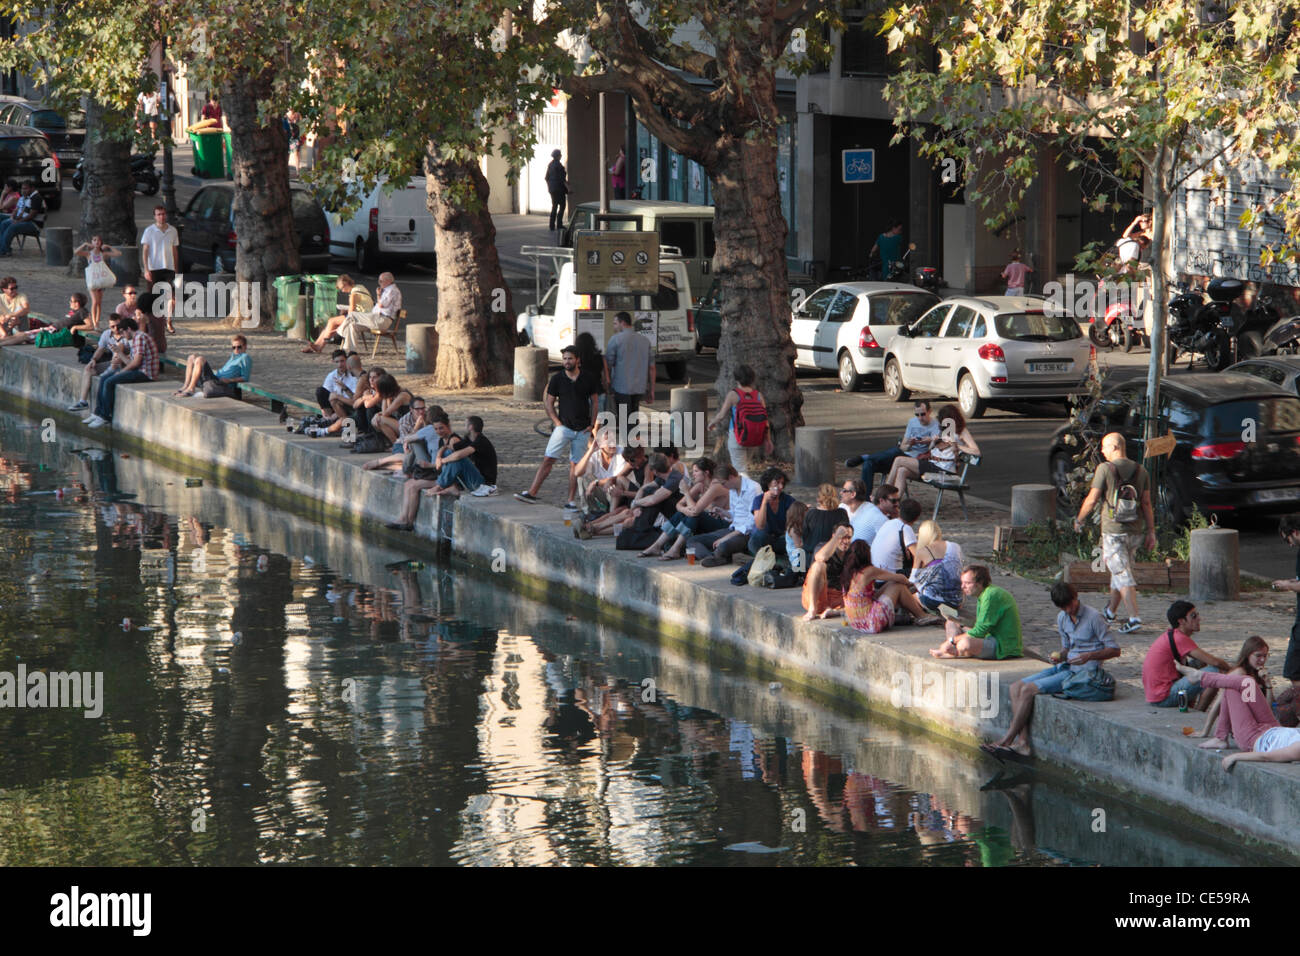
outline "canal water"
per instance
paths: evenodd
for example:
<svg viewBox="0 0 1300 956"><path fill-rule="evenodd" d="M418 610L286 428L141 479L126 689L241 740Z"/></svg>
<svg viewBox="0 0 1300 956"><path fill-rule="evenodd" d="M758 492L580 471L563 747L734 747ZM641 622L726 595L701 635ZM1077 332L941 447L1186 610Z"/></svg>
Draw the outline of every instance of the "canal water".
<svg viewBox="0 0 1300 956"><path fill-rule="evenodd" d="M1240 865L1264 861L1074 783L997 773L992 763L879 717L825 710L766 680L741 677L646 640L519 597L499 577L423 560L274 509L238 494L5 412L0 420L0 864L415 864L838 865L893 866ZM85 675L80 707L52 707L54 680ZM3 689L25 673L31 706L18 707ZM33 674L50 676L49 693L32 697Z"/></svg>

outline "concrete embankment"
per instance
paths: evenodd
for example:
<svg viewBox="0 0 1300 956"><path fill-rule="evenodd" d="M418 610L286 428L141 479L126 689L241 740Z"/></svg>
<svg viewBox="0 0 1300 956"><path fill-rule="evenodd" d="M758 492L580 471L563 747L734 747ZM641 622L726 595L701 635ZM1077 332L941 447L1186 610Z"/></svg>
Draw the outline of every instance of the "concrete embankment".
<svg viewBox="0 0 1300 956"><path fill-rule="evenodd" d="M936 629L905 628L872 637L830 624L798 621L798 592L731 587L730 568L709 569L635 559L631 552L614 552L611 541L578 542L553 508L521 504L504 495L498 498L423 503L413 547L449 547L459 558L511 577L513 587L533 597L582 609L599 618L685 648L716 666L772 677L819 698L869 706L968 746L1002 732L1010 719L1007 689L1014 680L1040 668L1035 661L942 663L927 656L940 635ZM1080 771L1100 796L1117 792L1158 800L1167 816L1192 827L1234 833L1300 855L1294 824L1300 817L1300 765L1241 765L1230 776L1221 770L1216 756L1196 749L1183 735L1181 727L1199 717L1149 709L1130 679L1122 680L1116 702L1089 705L1040 697L1034 720L1034 743L1045 772ZM120 388L112 441L196 474L208 475L285 508L372 540L388 535L376 523L393 519L400 507L401 482L359 468L362 460L331 441L289 435L264 408L227 400L171 400L174 381ZM35 418L50 415L64 428L81 426L59 410L76 397L82 373L71 350L4 349L0 351L0 390ZM1023 610L1047 604L1043 585L1001 576L996 581L1014 592ZM1158 632L1152 626L1125 651L1129 667ZM1236 606L1224 603L1215 610L1225 620ZM1158 620L1159 599L1152 597L1149 618Z"/></svg>

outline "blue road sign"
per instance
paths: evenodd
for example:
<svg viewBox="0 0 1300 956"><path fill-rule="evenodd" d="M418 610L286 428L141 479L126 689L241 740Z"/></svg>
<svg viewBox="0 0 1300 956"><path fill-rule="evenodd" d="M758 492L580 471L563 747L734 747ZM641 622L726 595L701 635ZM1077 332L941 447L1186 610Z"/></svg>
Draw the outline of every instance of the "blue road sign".
<svg viewBox="0 0 1300 956"><path fill-rule="evenodd" d="M842 181L846 184L874 183L874 149L844 149L842 153Z"/></svg>

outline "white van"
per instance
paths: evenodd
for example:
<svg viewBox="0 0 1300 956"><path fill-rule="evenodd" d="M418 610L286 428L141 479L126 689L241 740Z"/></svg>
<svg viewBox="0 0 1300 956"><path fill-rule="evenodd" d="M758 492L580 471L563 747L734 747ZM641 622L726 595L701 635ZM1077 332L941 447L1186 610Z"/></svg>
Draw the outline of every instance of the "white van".
<svg viewBox="0 0 1300 956"><path fill-rule="evenodd" d="M653 295L580 295L575 292L574 264L570 261L561 263L558 280L546 290L539 303L516 317L520 344L530 344L547 349L550 362L561 362L561 348L574 344L578 331L591 330L602 352L607 336L611 332L614 312L625 310L633 313L658 311L657 327L651 328L638 317L637 328L651 336L655 343L657 362L663 363L670 378L680 380L685 376L687 359L694 355L694 328L689 275L685 261L660 257L660 291ZM603 310L605 321L592 323L589 317L580 319L578 312L587 310Z"/></svg>
<svg viewBox="0 0 1300 956"><path fill-rule="evenodd" d="M330 226L330 252L336 257L351 260L359 273L370 274L378 270L381 260L419 263L433 265L436 261L434 222L427 205L426 180L424 176L413 176L405 187L398 189L387 188L382 180L370 193L357 211L345 222L337 211L328 213Z"/></svg>

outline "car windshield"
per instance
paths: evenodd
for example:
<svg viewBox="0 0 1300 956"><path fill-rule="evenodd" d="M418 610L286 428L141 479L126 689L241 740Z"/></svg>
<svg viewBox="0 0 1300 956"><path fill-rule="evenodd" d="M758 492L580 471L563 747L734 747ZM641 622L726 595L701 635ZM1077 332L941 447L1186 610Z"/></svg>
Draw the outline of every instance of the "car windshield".
<svg viewBox="0 0 1300 956"><path fill-rule="evenodd" d="M1252 427L1259 432L1271 434L1300 432L1300 398L1268 398L1260 400L1239 400L1215 405L1208 409L1210 434L1214 437L1241 436Z"/></svg>
<svg viewBox="0 0 1300 956"><path fill-rule="evenodd" d="M995 316L995 326L997 337L1006 340L1033 342L1066 341L1081 338L1083 334L1078 324L1073 318L1063 315L1050 315L1043 313L1008 313Z"/></svg>
<svg viewBox="0 0 1300 956"><path fill-rule="evenodd" d="M56 112L52 110L36 110L31 115L30 124L38 128L62 129L66 128L66 124L63 118Z"/></svg>
<svg viewBox="0 0 1300 956"><path fill-rule="evenodd" d="M910 325L928 309L940 301L938 297L932 294L919 291L915 293L904 292L877 294L870 296L870 315L869 324L873 326L887 326Z"/></svg>

